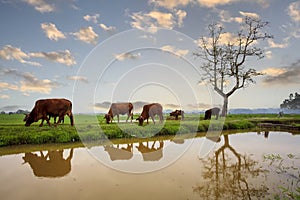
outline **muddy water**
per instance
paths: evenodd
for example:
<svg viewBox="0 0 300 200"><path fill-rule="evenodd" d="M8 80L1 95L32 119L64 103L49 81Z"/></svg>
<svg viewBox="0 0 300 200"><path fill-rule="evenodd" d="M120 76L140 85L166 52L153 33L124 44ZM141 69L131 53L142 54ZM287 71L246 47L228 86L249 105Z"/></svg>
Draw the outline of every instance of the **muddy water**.
<svg viewBox="0 0 300 200"><path fill-rule="evenodd" d="M82 147L74 146L55 146L0 148L0 189L1 199L131 199L249 199L273 199L277 197L283 198L286 194L282 188L286 188L290 192L297 194L295 189L300 186L299 176L300 172L300 136L282 132L258 133L251 132L235 134L222 135L212 151L207 156L199 158L200 149L206 138L191 138L174 140L168 139L156 138L146 141L131 141L127 144L121 141L115 142L111 145Z"/></svg>

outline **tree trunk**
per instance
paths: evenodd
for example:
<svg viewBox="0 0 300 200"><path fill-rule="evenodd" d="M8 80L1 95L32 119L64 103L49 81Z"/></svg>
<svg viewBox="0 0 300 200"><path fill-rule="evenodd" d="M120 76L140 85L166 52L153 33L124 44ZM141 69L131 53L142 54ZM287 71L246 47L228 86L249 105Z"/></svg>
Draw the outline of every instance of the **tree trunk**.
<svg viewBox="0 0 300 200"><path fill-rule="evenodd" d="M226 117L228 110L228 96L224 96L223 99L224 97L223 107L221 115L222 117Z"/></svg>

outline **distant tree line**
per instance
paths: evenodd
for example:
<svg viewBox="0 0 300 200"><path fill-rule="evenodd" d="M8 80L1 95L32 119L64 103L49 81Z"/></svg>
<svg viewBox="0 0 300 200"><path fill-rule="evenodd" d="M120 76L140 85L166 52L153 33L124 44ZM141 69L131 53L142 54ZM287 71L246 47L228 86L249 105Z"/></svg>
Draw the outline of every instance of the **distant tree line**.
<svg viewBox="0 0 300 200"><path fill-rule="evenodd" d="M292 92L289 96L289 98L285 99L281 105L280 103L280 108L285 109L300 109L300 94L298 94L297 91L294 95Z"/></svg>
<svg viewBox="0 0 300 200"><path fill-rule="evenodd" d="M3 114L27 114L30 112L27 110L22 110L20 109L14 112L11 111L11 112L6 113L5 111L1 111L0 113Z"/></svg>

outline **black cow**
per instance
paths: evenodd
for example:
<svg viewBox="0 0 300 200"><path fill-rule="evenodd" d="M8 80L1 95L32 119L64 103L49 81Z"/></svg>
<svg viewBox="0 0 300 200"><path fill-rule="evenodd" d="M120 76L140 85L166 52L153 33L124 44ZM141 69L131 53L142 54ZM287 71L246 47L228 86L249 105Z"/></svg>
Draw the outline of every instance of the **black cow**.
<svg viewBox="0 0 300 200"><path fill-rule="evenodd" d="M211 118L211 116L214 115L216 116L216 119L218 119L220 111L220 109L216 107L209 109L205 111L205 115L204 120L212 119Z"/></svg>
<svg viewBox="0 0 300 200"><path fill-rule="evenodd" d="M176 121L177 119L178 121L178 116L181 115L181 120L184 120L184 111L182 110L176 110L172 112L171 111L170 116L174 116Z"/></svg>

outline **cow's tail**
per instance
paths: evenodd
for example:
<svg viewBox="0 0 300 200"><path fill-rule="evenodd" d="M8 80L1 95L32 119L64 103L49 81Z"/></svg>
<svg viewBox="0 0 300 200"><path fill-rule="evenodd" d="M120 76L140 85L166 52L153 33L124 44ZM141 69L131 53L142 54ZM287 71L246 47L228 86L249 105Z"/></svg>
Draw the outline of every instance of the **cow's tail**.
<svg viewBox="0 0 300 200"><path fill-rule="evenodd" d="M133 119L133 110L132 108L131 115L131 122Z"/></svg>
<svg viewBox="0 0 300 200"><path fill-rule="evenodd" d="M71 125L72 126L74 126L74 120L72 112L69 117L70 117Z"/></svg>
<svg viewBox="0 0 300 200"><path fill-rule="evenodd" d="M72 104L71 102L70 108L68 113L69 119L70 117L71 126L74 126L74 120L72 112Z"/></svg>

